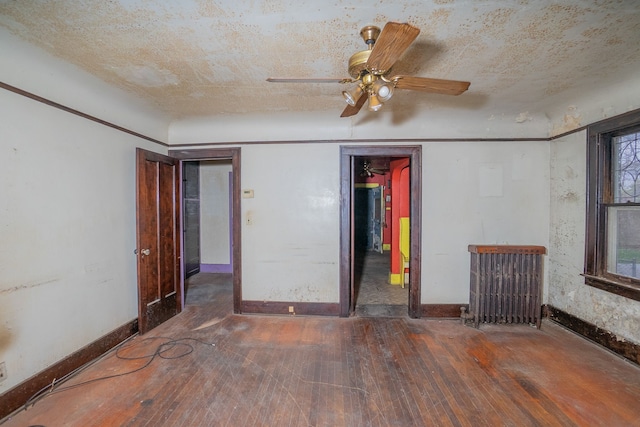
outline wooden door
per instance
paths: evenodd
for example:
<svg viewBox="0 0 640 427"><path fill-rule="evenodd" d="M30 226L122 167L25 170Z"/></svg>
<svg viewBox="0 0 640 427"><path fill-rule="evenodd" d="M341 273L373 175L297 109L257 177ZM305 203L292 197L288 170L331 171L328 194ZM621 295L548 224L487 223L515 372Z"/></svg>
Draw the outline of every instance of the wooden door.
<svg viewBox="0 0 640 427"><path fill-rule="evenodd" d="M183 162L183 228L184 236L183 241L185 278L192 276L200 271L200 182L199 174L200 168L200 162Z"/></svg>
<svg viewBox="0 0 640 427"><path fill-rule="evenodd" d="M179 160L138 148L136 177L137 181L137 251L139 319L139 333L143 334L172 317L181 311L182 297L180 286L180 271L179 256L180 252L179 225Z"/></svg>

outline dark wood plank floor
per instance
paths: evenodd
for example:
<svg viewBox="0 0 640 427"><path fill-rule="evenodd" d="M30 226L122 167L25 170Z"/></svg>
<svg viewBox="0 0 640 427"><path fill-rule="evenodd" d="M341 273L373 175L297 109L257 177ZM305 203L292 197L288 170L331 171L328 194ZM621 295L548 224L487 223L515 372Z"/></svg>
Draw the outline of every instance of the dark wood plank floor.
<svg viewBox="0 0 640 427"><path fill-rule="evenodd" d="M552 323L544 322L541 330L521 325L483 325L478 331L453 320L420 320L405 318L348 318L255 316L231 315L231 277L217 276L214 284L204 274L191 284L186 311L146 335L132 339L120 351L120 357L153 355L160 344L174 338L184 340L160 349L162 357L124 360L112 353L74 377L26 410L16 414L3 427L27 426L457 426L640 426L640 369ZM85 383L97 379L138 370L127 375ZM210 346L186 337L214 344Z"/></svg>

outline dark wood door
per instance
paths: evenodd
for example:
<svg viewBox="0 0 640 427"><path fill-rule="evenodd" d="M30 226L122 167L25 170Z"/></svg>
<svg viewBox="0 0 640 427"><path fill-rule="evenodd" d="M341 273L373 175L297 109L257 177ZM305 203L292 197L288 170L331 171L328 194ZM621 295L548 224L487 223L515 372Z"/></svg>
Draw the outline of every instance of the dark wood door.
<svg viewBox="0 0 640 427"><path fill-rule="evenodd" d="M183 162L183 225L184 237L183 241L185 274L185 279L201 271L200 270L200 177L199 179L200 162L191 162Z"/></svg>
<svg viewBox="0 0 640 427"><path fill-rule="evenodd" d="M181 311L182 299L179 273L180 269L179 258L180 250L179 227L179 188L178 160L138 148L136 177L137 181L136 203L137 207L137 253L139 316L139 333L143 334L172 317Z"/></svg>

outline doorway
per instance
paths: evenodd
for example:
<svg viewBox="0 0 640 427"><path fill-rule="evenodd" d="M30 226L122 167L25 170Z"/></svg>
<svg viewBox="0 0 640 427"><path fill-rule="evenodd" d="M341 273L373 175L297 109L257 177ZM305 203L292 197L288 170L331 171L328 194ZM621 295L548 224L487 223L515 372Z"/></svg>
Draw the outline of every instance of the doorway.
<svg viewBox="0 0 640 427"><path fill-rule="evenodd" d="M400 258L404 255L400 248L407 247L409 235L401 236L399 233L401 217L408 219L409 181L403 182L399 179L402 175L402 171L409 168L409 159L405 157L368 156L364 157L354 157L353 215L354 263L353 279L354 315L361 317L401 317L407 315L408 299L408 280L409 269L404 275L404 263ZM402 241L401 237L406 238L406 242Z"/></svg>
<svg viewBox="0 0 640 427"><path fill-rule="evenodd" d="M420 258L421 248L421 146L342 146L341 151L341 216L340 271L340 315L344 317L352 315L408 315L413 318L420 318L422 313L420 300L421 284ZM406 196L399 196L401 179L406 179ZM402 255L400 249L401 233L405 234ZM392 181L396 187L395 196L391 197ZM392 205L396 212L391 216ZM402 197L404 205L401 209L400 204ZM392 298L390 291L397 291Z"/></svg>
<svg viewBox="0 0 640 427"><path fill-rule="evenodd" d="M225 280L224 275L231 276L232 286L233 313L241 313L241 229L240 216L232 214L240 211L240 175L240 148L169 150L169 156L179 159L182 165L195 162L199 163L201 173L209 174L212 170L214 175L223 176L227 173L228 181L220 180L216 183L210 183L204 185L220 186L220 181L227 182L227 187L214 190L199 188L199 204L210 203L202 197L204 191L217 193L217 197L229 197L229 208L227 228L228 240L225 239L223 245L227 244L227 248L215 247L213 251L228 251L229 261L218 262L220 254L216 255L211 255L211 249L204 246L210 242L203 239L207 232L203 234L201 229L198 234L200 238L199 259L198 264L201 273L213 274L212 280ZM182 291L187 291L189 282L185 279L187 275L187 257L184 253L181 262ZM211 289L200 287L200 292L205 292L204 298L215 298L215 292L207 297ZM188 279L197 283L198 273ZM206 219L200 217L200 226L203 226ZM189 266L193 265L194 261L189 261ZM187 247L188 241L182 247ZM183 240L188 238L183 235ZM198 179L202 183L204 179ZM216 232L211 230L209 234Z"/></svg>
<svg viewBox="0 0 640 427"><path fill-rule="evenodd" d="M182 211L183 231L184 297L186 305L228 301L225 295L231 288L232 278L232 262L231 249L233 212L232 208L233 178L231 159L213 159L215 160L182 161Z"/></svg>

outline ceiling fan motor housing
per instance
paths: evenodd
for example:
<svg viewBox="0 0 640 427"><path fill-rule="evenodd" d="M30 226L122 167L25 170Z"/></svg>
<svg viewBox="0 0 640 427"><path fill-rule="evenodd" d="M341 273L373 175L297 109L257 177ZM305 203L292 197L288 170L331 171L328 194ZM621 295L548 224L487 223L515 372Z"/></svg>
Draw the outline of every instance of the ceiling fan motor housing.
<svg viewBox="0 0 640 427"><path fill-rule="evenodd" d="M370 46L369 48L370 50L377 39L381 31L379 27L373 26L366 26L361 29L360 34L366 44Z"/></svg>
<svg viewBox="0 0 640 427"><path fill-rule="evenodd" d="M364 73L369 71L366 68L366 64L369 57L371 53L371 50L365 50L356 53L350 57L349 62L348 70L349 74L353 79L357 80L361 78Z"/></svg>
<svg viewBox="0 0 640 427"><path fill-rule="evenodd" d="M373 49L373 47L381 32L380 28L376 26L366 26L361 29L360 34L365 43L367 44L368 48L367 50L360 51L351 56L349 60L348 70L349 74L352 78L357 80L361 78L364 74L371 73L371 71L367 69L366 65ZM373 74L379 75L374 72Z"/></svg>

